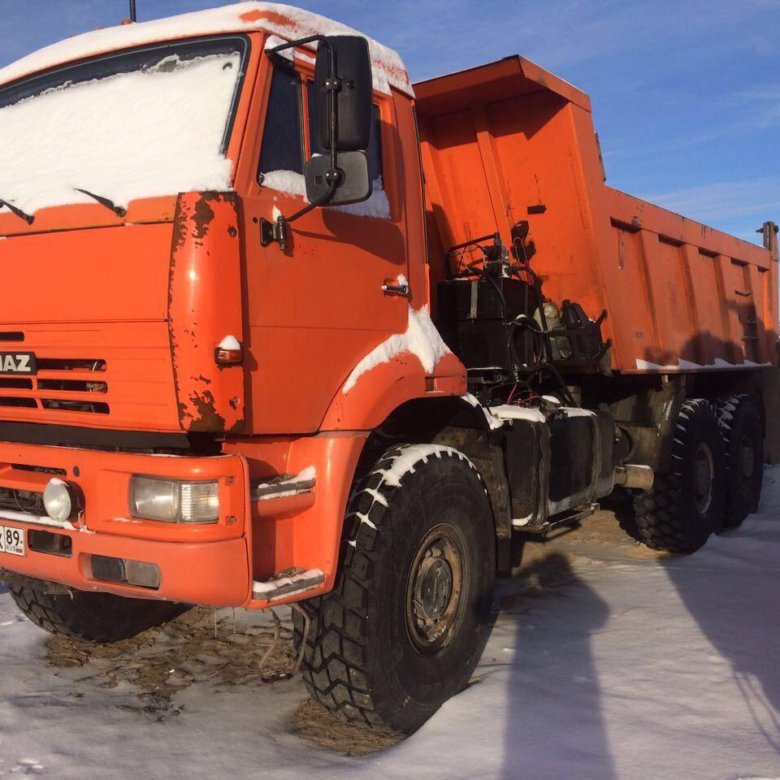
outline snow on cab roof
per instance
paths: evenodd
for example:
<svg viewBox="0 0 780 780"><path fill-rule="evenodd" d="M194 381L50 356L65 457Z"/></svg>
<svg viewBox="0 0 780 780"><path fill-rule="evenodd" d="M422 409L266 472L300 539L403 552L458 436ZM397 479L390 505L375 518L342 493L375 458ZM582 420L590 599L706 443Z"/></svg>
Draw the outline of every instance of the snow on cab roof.
<svg viewBox="0 0 780 780"><path fill-rule="evenodd" d="M33 52L0 70L0 85L73 61L110 52L116 50L164 41L203 35L240 32L264 31L291 39L317 34L334 35L360 35L368 39L373 67L374 88L387 93L391 86L409 95L414 94L401 58L396 52L349 27L316 14L283 4L250 1L146 22L127 24L81 34Z"/></svg>

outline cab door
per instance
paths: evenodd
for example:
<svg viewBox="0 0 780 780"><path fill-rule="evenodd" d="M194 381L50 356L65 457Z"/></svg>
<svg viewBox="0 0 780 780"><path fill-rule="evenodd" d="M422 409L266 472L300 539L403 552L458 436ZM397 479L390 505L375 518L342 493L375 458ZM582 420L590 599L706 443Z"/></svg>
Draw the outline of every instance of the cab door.
<svg viewBox="0 0 780 780"><path fill-rule="evenodd" d="M245 298L249 379L247 413L250 430L256 433L304 433L317 431L329 404L358 361L392 335L406 331L409 305L406 297L387 293L382 286L399 283L399 277L408 276L400 169L401 163L393 102L389 95L375 94L371 144L368 151L374 191L369 201L349 206L314 209L289 225L290 243L284 252L276 241L265 247L261 245L260 220L274 222L280 213L289 217L306 205L302 165L309 154L320 152L310 130L315 101L308 99L313 73L310 57L273 61L264 55L256 87L255 132L248 132L242 159L243 224L245 247Z"/></svg>

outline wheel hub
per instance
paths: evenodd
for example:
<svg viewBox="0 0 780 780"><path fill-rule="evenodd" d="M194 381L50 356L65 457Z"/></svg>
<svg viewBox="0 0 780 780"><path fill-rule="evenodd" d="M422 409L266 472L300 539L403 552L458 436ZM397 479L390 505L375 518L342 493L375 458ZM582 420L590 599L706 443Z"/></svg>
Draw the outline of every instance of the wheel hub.
<svg viewBox="0 0 780 780"><path fill-rule="evenodd" d="M417 648L424 652L435 651L447 645L451 639L459 619L463 578L463 557L451 529L445 524L430 531L419 547L408 581L406 614L410 637Z"/></svg>
<svg viewBox="0 0 780 780"><path fill-rule="evenodd" d="M440 620L450 600L452 592L452 569L445 559L438 557L433 557L435 553L424 558L419 570L415 585L415 601L418 606L418 614L426 624Z"/></svg>

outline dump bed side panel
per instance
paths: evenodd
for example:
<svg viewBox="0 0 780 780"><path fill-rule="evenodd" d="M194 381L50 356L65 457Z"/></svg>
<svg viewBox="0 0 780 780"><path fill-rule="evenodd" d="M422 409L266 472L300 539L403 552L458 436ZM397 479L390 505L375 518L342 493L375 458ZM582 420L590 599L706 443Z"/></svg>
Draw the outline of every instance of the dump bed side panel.
<svg viewBox="0 0 780 780"><path fill-rule="evenodd" d="M621 367L624 371L647 370L691 370L776 362L775 335L777 316L777 260L767 250L710 228L608 187L604 187L604 196L610 218L612 250L606 253L606 262L612 266L610 277L618 281L632 301L635 312L631 319L630 348L633 352L634 366L628 354Z"/></svg>
<svg viewBox="0 0 780 780"><path fill-rule="evenodd" d="M777 316L777 256L766 249L721 233L606 186L587 97L519 57L416 85L428 208L431 287L447 274L446 248L496 231L509 246L511 225L526 219L538 251L531 264L542 280L545 295L559 305L567 298L579 302L593 320L606 308L604 336L612 341L612 369L620 372L699 371L777 363L774 346Z"/></svg>

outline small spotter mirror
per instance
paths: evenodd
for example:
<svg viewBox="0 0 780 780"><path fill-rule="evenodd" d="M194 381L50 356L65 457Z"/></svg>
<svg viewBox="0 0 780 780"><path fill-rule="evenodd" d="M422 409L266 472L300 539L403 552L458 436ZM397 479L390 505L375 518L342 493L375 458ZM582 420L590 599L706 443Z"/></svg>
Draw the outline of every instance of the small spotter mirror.
<svg viewBox="0 0 780 780"><path fill-rule="evenodd" d="M367 155L362 151L337 153L337 169L338 181L336 189L328 199L329 205L343 205L360 202L369 198L372 192L372 185L369 174ZM310 203L318 202L327 197L330 191L331 162L329 157L320 155L310 159L305 165L305 178L307 197Z"/></svg>

